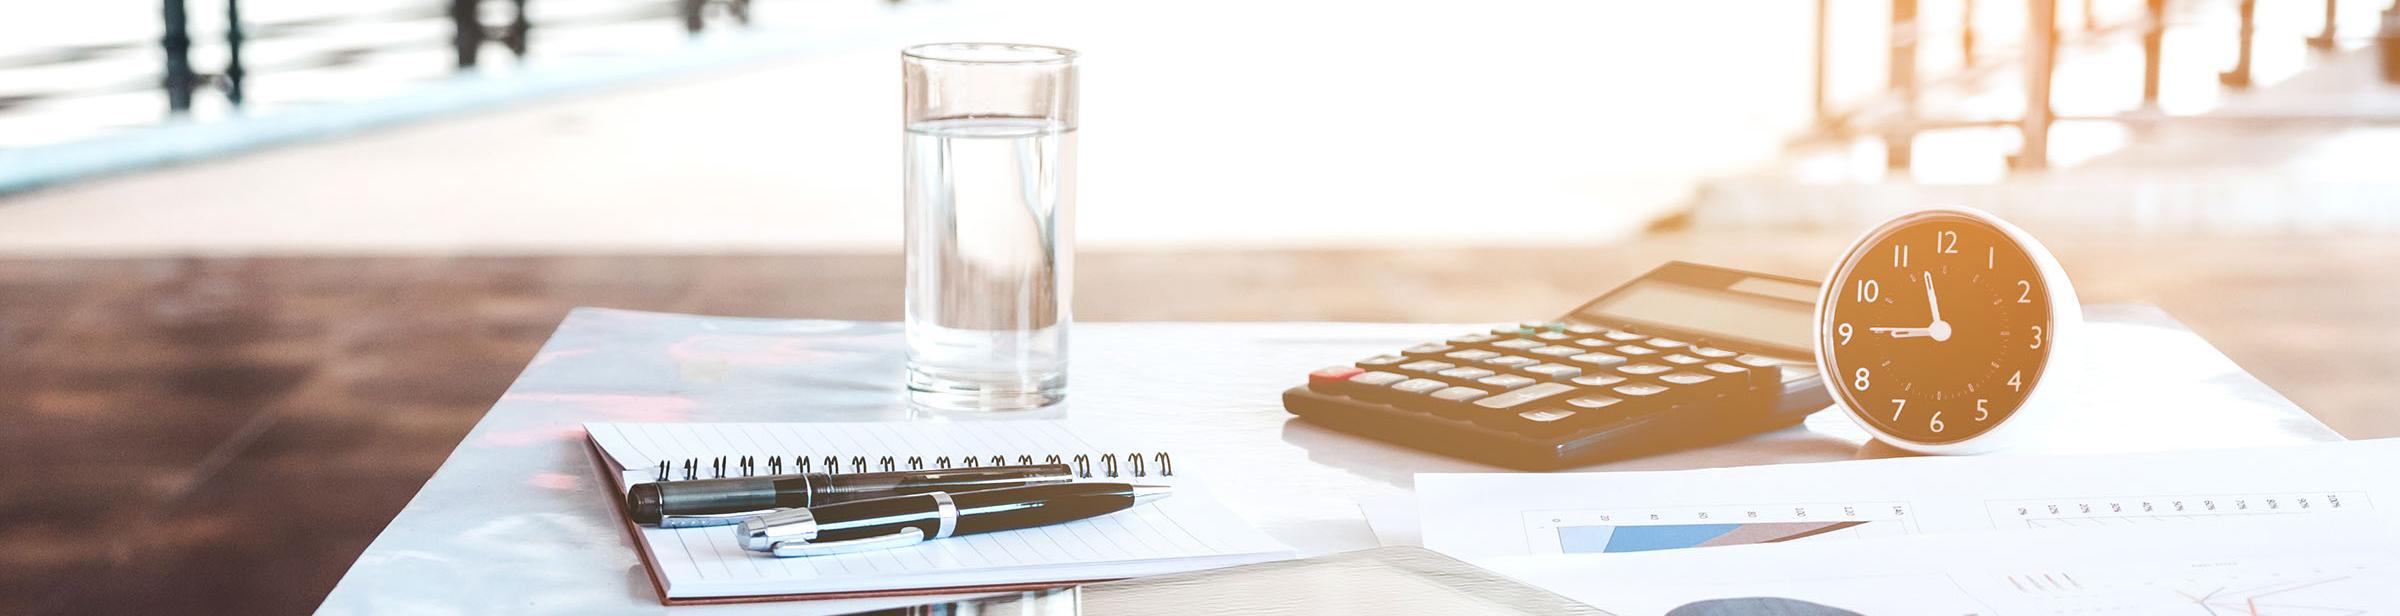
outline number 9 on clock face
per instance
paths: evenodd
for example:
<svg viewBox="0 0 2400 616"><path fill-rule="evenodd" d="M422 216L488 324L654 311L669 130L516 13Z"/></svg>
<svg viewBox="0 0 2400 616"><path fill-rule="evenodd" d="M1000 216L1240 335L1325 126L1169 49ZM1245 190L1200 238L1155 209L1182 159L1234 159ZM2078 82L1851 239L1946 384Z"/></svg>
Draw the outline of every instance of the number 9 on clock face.
<svg viewBox="0 0 2400 616"><path fill-rule="evenodd" d="M2072 334L2080 326L2080 310L2067 279L2053 257L2029 234L1986 213L1963 209L1936 209L1904 215L1865 234L1835 267L1819 297L1817 358L1835 402L1880 439L1905 449L1929 453L1973 453L2005 445L2000 428L2041 402L2044 382L2057 379L2061 344L2076 344Z"/></svg>

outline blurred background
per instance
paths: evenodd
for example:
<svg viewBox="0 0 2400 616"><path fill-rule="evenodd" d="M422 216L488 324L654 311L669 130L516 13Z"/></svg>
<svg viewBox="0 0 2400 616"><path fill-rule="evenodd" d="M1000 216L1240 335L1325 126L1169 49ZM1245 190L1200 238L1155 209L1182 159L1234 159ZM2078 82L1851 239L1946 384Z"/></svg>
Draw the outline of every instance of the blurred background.
<svg viewBox="0 0 2400 616"><path fill-rule="evenodd" d="M1357 0L17 0L0 9L0 449L0 612L308 612L493 402L571 306L777 317L897 320L902 277L898 49L923 41L992 40L1066 46L1084 52L1077 311L1085 320L1305 320L1487 322L1549 317L1670 258L1818 279L1854 235L1881 218L1920 205L1970 204L2018 221L2057 251L2086 302L2155 302L2347 437L2400 436L2389 385L2400 355L2400 19L2389 0L1807 0L1376 2Z"/></svg>

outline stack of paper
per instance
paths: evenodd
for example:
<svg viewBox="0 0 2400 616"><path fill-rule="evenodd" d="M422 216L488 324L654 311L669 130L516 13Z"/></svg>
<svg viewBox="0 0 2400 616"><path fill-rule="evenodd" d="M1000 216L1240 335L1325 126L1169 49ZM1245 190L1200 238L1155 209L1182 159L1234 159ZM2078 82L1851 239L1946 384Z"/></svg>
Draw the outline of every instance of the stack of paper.
<svg viewBox="0 0 2400 616"><path fill-rule="evenodd" d="M1425 545L1612 611L1645 615L1708 600L1802 601L1867 614L2245 613L2360 614L2400 608L2400 454L2400 439L2278 448L2096 456L1921 458L1663 472L1552 474L1428 474L1417 477Z"/></svg>

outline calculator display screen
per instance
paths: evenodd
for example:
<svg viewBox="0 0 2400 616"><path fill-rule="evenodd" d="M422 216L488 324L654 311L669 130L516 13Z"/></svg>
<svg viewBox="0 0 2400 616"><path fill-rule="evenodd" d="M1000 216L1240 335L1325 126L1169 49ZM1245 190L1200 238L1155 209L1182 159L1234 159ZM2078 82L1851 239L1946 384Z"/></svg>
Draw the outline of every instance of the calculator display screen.
<svg viewBox="0 0 2400 616"><path fill-rule="evenodd" d="M1720 289L1711 289L1655 280L1639 280L1582 309L1578 315L1601 322L1628 321L1669 326L1680 329L1798 349L1811 349L1813 342L1813 304L1779 300Z"/></svg>

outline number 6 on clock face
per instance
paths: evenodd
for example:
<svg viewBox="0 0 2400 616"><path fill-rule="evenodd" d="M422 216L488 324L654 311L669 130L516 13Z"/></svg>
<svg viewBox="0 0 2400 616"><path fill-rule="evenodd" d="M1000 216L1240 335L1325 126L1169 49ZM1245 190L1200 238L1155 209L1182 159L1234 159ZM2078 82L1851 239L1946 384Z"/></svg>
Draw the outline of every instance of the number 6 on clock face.
<svg viewBox="0 0 2400 616"><path fill-rule="evenodd" d="M2036 409L2070 362L2081 315L2070 284L2054 259L2029 234L1988 214L1968 209L1936 209L1901 216L1866 233L1833 269L1818 300L1817 360L1837 403L1879 439L1906 449L1930 453L1968 453L2000 447L2014 419Z"/></svg>

